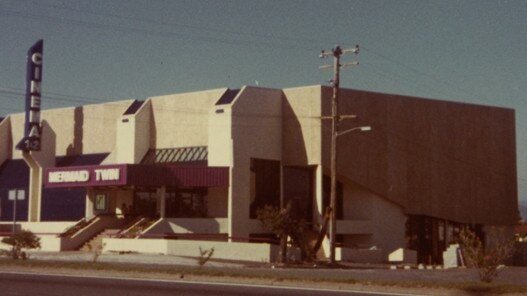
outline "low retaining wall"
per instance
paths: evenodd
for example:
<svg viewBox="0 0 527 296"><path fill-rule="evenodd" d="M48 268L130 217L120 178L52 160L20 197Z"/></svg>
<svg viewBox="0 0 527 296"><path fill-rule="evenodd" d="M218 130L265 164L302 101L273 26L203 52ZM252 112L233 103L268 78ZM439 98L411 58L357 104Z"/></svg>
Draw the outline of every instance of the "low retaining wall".
<svg viewBox="0 0 527 296"><path fill-rule="evenodd" d="M279 247L274 245L261 243L246 243L187 240L189 241L179 240L153 239L133 239L103 238L104 247L103 252L129 252L150 253L181 256L200 257L199 247L204 250L214 248L213 259L240 260L258 262L274 262L278 259Z"/></svg>
<svg viewBox="0 0 527 296"><path fill-rule="evenodd" d="M45 251L59 251L64 250L63 241L58 235L70 227L76 224L76 222L67 221L69 222L17 222L17 230L27 230L32 232L40 238L41 247L40 250ZM2 226L11 226L6 223L2 223ZM0 247L6 249L6 245Z"/></svg>
<svg viewBox="0 0 527 296"><path fill-rule="evenodd" d="M383 255L383 251L380 249L376 249L372 250L368 249L363 249L341 248L337 247L336 250L336 261L344 261L356 263L382 263L386 261Z"/></svg>

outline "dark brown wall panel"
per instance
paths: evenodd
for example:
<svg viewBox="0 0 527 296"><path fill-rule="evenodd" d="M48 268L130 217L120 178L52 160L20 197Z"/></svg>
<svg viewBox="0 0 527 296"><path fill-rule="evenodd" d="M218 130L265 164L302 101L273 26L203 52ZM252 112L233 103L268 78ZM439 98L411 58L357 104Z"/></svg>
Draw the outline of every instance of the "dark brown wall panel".
<svg viewBox="0 0 527 296"><path fill-rule="evenodd" d="M374 129L369 132L352 132L338 138L338 174L360 184L396 203L402 205L407 213L427 215L467 223L500 224L515 224L517 217L517 190L515 124L514 111L509 109L368 92L341 89L339 100L339 114L356 114L359 118L342 121L340 131L346 130L354 126L369 125ZM324 164L329 167L330 124L323 128L323 144ZM323 114L330 116L331 88L324 88L323 93Z"/></svg>

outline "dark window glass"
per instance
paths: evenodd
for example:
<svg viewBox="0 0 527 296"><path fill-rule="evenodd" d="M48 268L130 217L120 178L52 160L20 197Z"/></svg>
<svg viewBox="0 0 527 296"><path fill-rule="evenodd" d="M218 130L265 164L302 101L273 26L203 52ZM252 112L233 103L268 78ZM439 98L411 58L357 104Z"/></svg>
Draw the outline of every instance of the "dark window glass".
<svg viewBox="0 0 527 296"><path fill-rule="evenodd" d="M309 168L291 167L284 167L283 170L284 185L283 183L284 197L284 205L291 201L291 211L294 218L298 219L302 219L308 222L312 222L313 206L313 170Z"/></svg>
<svg viewBox="0 0 527 296"><path fill-rule="evenodd" d="M207 207L206 202L207 188L197 188L195 189L172 189L167 192L166 209L166 217L175 218L192 218L207 217Z"/></svg>
<svg viewBox="0 0 527 296"><path fill-rule="evenodd" d="M146 217L153 218L157 216L157 200L155 191L136 191L134 197L134 204L129 210L132 216L142 216Z"/></svg>
<svg viewBox="0 0 527 296"><path fill-rule="evenodd" d="M257 210L266 206L280 207L280 161L258 159L251 159L251 187L254 192L254 200L252 200L250 207L250 218L254 219L257 218L256 214Z"/></svg>

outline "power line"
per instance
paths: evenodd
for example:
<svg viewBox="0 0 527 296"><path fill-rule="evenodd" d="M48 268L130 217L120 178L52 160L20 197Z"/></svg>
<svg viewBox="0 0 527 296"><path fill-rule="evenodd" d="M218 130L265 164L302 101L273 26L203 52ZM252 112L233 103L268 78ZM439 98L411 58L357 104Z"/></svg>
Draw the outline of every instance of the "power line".
<svg viewBox="0 0 527 296"><path fill-rule="evenodd" d="M237 35L255 38L253 37L271 39L282 41L291 41L305 43L310 45L311 47L313 43L319 43L323 41L313 39L303 38L298 38L286 36L281 36L273 34L263 34L252 32L248 33L248 32L229 30L200 26L195 26L173 22L169 22L149 19L106 13L96 12L91 10L79 9L64 5L55 5L43 4L39 2L33 1L33 5L37 6L53 8L54 9L64 10L77 12L83 14L88 14L98 16L108 17L144 23L156 25L166 26L171 28L176 27L180 27L205 32L206 32Z"/></svg>
<svg viewBox="0 0 527 296"><path fill-rule="evenodd" d="M295 45L284 46L284 44L279 44L271 42L265 42L253 40L232 39L205 37L198 37L192 35L170 32L164 32L133 28L128 26L120 26L73 20L33 14L29 14L10 10L4 10L9 16L9 13L19 16L30 16L39 18L58 23L65 23L76 24L82 26L91 26L101 29L107 29L140 34L145 35L157 34L163 37L170 37L177 36L209 42L217 42L241 45L262 45L267 47L276 48L300 49L312 51L311 44L323 42L315 39L297 38L264 34L257 34L234 31L223 30L198 26L190 26L172 22L163 22L140 18L82 10L64 6L39 4L35 2L35 5L57 9L61 9L100 16L129 20L139 22L168 26L175 26L208 32L234 34L242 36L266 38L281 41L294 42ZM419 77L426 77L437 83L443 84L456 89L476 99L484 99L492 105L496 104L495 103L483 97L447 81L440 79L434 75L419 70L386 56L366 47L366 51L419 75ZM297 46L298 42L309 43L309 48L304 46ZM398 73L398 77L404 77Z"/></svg>
<svg viewBox="0 0 527 296"><path fill-rule="evenodd" d="M367 47L363 47L365 51L366 51L386 60L387 61L403 68L418 75L420 78L425 77L437 83L445 85L449 87L454 88L460 92L473 98L473 99L485 101L488 104L494 106L495 102L481 94L477 94L460 86L457 84L441 79L433 74L428 73L417 69L413 67L382 54ZM516 110L521 113L526 114L524 110ZM395 75L399 75L401 78L400 72Z"/></svg>
<svg viewBox="0 0 527 296"><path fill-rule="evenodd" d="M282 49L291 49L308 51L312 51L316 50L315 47L310 48L306 48L306 46L301 46L296 43L292 44L285 44L282 42L267 42L254 39L252 40L245 40L238 38L223 38L211 36L204 37L189 33L183 33L171 31L170 32L140 28L136 28L128 26L116 25L111 25L85 21L68 19L50 16L46 16L32 13L21 12L5 9L0 14L4 14L8 16L19 17L34 19L38 19L54 23L63 23L80 26L90 27L105 30L112 30L117 32L130 33L149 36L153 35L157 36L170 38L177 37L180 39L194 40L206 42L219 43L240 46L255 46Z"/></svg>

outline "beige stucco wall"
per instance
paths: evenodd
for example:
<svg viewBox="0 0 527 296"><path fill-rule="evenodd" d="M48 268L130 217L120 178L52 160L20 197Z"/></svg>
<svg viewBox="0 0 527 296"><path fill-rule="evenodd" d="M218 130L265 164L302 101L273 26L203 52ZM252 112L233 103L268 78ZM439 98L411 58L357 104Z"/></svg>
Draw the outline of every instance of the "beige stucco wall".
<svg viewBox="0 0 527 296"><path fill-rule="evenodd" d="M11 121L10 117L6 117L0 123L0 139L2 139L0 142L0 165L5 161L11 157L11 140L12 142L11 133Z"/></svg>
<svg viewBox="0 0 527 296"><path fill-rule="evenodd" d="M216 106L213 106L209 112L208 123L208 162L209 166L232 166L233 162L233 154L232 119L232 115L231 105L220 105Z"/></svg>
<svg viewBox="0 0 527 296"><path fill-rule="evenodd" d="M135 114L123 115L117 120L116 146L114 151L116 158L115 163L127 163L132 164L139 163L150 148L151 128L152 106L150 98L143 105Z"/></svg>
<svg viewBox="0 0 527 296"><path fill-rule="evenodd" d="M227 88L213 90L170 95L155 97L151 97L152 111L151 141L150 147L159 149L164 148L202 146L207 146L208 142L208 116L210 109L221 97Z"/></svg>
<svg viewBox="0 0 527 296"><path fill-rule="evenodd" d="M67 221L69 222L17 222L17 226L21 229L28 230L38 235L43 234L59 234L63 232L70 227L76 224L78 222ZM5 223L4 221L3 225L13 225L10 223Z"/></svg>
<svg viewBox="0 0 527 296"><path fill-rule="evenodd" d="M405 247L405 228L406 218L401 207L379 196L372 192L349 181L343 182L344 187L343 210L343 222L337 226L352 228L353 232L337 228L337 233L352 233L345 236L345 245L361 247L368 247L375 246L381 250L385 258L396 249Z"/></svg>
<svg viewBox="0 0 527 296"><path fill-rule="evenodd" d="M209 114L209 165L213 166L218 165L231 166L228 207L229 227L229 237L247 238L251 232L261 231L260 224L249 219L250 196L250 158L281 160L282 156L282 102L283 96L281 90L252 87L243 87L232 103L213 107Z"/></svg>
<svg viewBox="0 0 527 296"><path fill-rule="evenodd" d="M22 159L22 155L21 151L17 150L15 147L18 143L23 137L24 133L24 129L25 115L24 113L16 113L9 116L11 124L11 133L10 152L12 159Z"/></svg>
<svg viewBox="0 0 527 296"><path fill-rule="evenodd" d="M86 154L110 152L114 149L116 136L116 126L115 122L124 112L133 101L130 100L92 105L87 105L80 107L74 107L45 110L41 112L42 121L46 121L50 128L56 136L55 141L56 156L69 155ZM24 113L11 114L13 141L12 146L13 158L21 158L21 154L14 147L23 136L24 120ZM46 135L45 130L42 136L45 141Z"/></svg>
<svg viewBox="0 0 527 296"><path fill-rule="evenodd" d="M283 159L284 165L315 165L321 163L321 131L323 123L321 119L322 110L321 107L321 85L314 86L284 89L283 114Z"/></svg>
<svg viewBox="0 0 527 296"><path fill-rule="evenodd" d="M153 239L127 239L103 238L104 252L117 251L134 251L142 253L151 253L181 256L196 257L200 257L199 249L206 250L214 249L213 258L217 259L238 260L244 260L258 262L274 262L278 255L278 246L267 244L234 243L213 241L193 241L175 240Z"/></svg>
<svg viewBox="0 0 527 296"><path fill-rule="evenodd" d="M111 103L85 106L82 108L83 120L82 151L83 154L99 153L112 151L115 147L116 129L115 120L123 114L133 101L134 100L128 100L124 101L114 102ZM61 153L61 150L57 149L57 153Z"/></svg>
<svg viewBox="0 0 527 296"><path fill-rule="evenodd" d="M164 218L146 232L147 235L171 233L175 233L186 234L190 233L203 234L212 234L227 233L227 227L228 223L227 218Z"/></svg>

